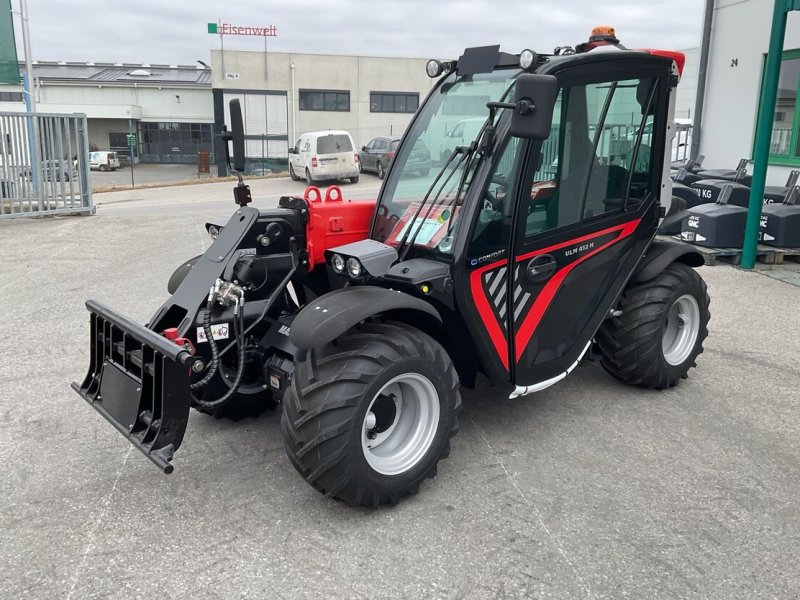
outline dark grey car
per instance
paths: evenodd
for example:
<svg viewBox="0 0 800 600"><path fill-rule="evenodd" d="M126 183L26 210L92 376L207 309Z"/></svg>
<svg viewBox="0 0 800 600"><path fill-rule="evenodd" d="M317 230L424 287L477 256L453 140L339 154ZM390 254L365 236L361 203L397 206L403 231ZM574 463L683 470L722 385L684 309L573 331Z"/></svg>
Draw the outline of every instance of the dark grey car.
<svg viewBox="0 0 800 600"><path fill-rule="evenodd" d="M359 156L360 167L362 171L374 172L382 179L392 160L401 140L400 136L383 136L374 138L366 145L362 147ZM417 140L407 162L410 168L419 167L418 172L423 176L427 175L431 167L430 152L422 140Z"/></svg>

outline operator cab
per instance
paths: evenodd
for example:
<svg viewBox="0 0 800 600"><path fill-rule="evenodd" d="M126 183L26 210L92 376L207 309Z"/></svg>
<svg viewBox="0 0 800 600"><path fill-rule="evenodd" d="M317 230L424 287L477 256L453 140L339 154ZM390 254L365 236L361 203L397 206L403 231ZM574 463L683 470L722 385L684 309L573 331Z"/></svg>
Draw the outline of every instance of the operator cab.
<svg viewBox="0 0 800 600"><path fill-rule="evenodd" d="M440 309L456 312L474 337L486 343L478 346L481 364L496 376L527 384L563 374L582 356L598 324L610 308L653 237L658 222L665 161L676 87L683 62L682 54L656 50L628 50L620 44L612 28L597 28L586 44L560 48L548 55L526 50L515 56L500 51L499 46L467 49L457 61L428 61L428 75L440 78L405 133L380 192L368 240L325 252L332 271L353 284L370 282L424 297ZM412 148L421 140L442 162L425 177L408 162ZM444 154L454 125L481 117L485 121L472 139ZM581 285L568 286L573 272L582 274ZM368 255L371 268L359 258Z"/></svg>

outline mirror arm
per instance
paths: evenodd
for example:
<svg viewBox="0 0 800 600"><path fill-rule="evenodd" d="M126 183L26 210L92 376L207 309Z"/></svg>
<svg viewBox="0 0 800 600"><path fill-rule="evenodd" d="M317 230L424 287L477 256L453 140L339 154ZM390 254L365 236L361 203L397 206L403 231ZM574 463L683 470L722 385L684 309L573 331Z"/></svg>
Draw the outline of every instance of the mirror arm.
<svg viewBox="0 0 800 600"><path fill-rule="evenodd" d="M487 102L486 106L491 110L495 110L499 108L506 109L515 109L519 114L524 115L532 113L535 109L535 105L531 99L525 98L513 103L503 102Z"/></svg>

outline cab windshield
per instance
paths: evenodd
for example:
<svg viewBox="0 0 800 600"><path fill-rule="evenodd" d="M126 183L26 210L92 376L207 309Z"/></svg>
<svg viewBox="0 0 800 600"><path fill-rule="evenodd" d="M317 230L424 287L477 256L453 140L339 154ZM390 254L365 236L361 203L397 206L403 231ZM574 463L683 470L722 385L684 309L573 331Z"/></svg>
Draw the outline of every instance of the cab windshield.
<svg viewBox="0 0 800 600"><path fill-rule="evenodd" d="M371 238L394 246L413 241L414 246L442 253L452 253L452 236L458 221L461 202L478 163L478 155L452 154L457 147L467 147L477 139L489 115L486 102L500 101L507 96L514 81L519 73L519 69L503 69L490 73L462 76L452 73L436 88L415 119L394 159L378 202L377 217ZM427 201L420 211L420 206L440 171L441 176L429 195ZM450 164L443 170L451 156Z"/></svg>

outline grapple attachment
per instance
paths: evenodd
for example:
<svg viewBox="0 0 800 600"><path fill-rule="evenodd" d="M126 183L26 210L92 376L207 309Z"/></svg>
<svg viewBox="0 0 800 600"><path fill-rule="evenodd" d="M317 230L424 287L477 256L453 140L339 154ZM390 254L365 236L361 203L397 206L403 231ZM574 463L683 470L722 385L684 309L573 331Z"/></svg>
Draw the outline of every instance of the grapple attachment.
<svg viewBox="0 0 800 600"><path fill-rule="evenodd" d="M90 300L85 303L91 314L90 368L82 384L73 383L72 387L96 410L152 461L166 473L172 472L171 458L182 442L188 419L190 403L189 372L196 359L189 351L155 332L120 315L100 303Z"/></svg>

